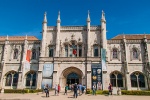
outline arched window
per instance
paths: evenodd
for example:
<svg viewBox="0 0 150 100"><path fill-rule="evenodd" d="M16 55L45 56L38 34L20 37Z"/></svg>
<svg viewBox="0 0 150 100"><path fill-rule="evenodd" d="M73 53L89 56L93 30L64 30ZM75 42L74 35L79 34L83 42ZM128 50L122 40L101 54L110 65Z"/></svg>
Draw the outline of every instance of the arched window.
<svg viewBox="0 0 150 100"><path fill-rule="evenodd" d="M131 86L133 87L137 87L144 88L145 86L145 82L144 75L140 73L136 72L130 75L131 81Z"/></svg>
<svg viewBox="0 0 150 100"><path fill-rule="evenodd" d="M26 76L26 86L30 86L31 85L32 86L36 86L36 73L30 74L32 73L28 73ZM32 82L32 85L31 84Z"/></svg>
<svg viewBox="0 0 150 100"><path fill-rule="evenodd" d="M82 45L79 45L79 57L82 57Z"/></svg>
<svg viewBox="0 0 150 100"><path fill-rule="evenodd" d="M96 45L93 46L94 50L94 57L98 57L98 46Z"/></svg>
<svg viewBox="0 0 150 100"><path fill-rule="evenodd" d="M68 57L68 45L65 45L65 57Z"/></svg>
<svg viewBox="0 0 150 100"><path fill-rule="evenodd" d="M18 80L18 73L12 74L13 73L9 73L6 77L5 87L6 86L11 86L12 83L12 86L17 86ZM12 76L13 74L13 78L12 80ZM13 84L12 82L13 80Z"/></svg>
<svg viewBox="0 0 150 100"><path fill-rule="evenodd" d="M49 57L53 57L54 55L54 49L51 45L49 48Z"/></svg>
<svg viewBox="0 0 150 100"><path fill-rule="evenodd" d="M70 44L70 52L69 56L72 57L77 57L77 45L75 45L74 41L71 46Z"/></svg>
<svg viewBox="0 0 150 100"><path fill-rule="evenodd" d="M110 76L110 81L113 87L123 87L123 78L122 74L118 73L114 74L113 72Z"/></svg>
<svg viewBox="0 0 150 100"><path fill-rule="evenodd" d="M117 74L117 81L118 87L123 87L123 79L122 74Z"/></svg>
<svg viewBox="0 0 150 100"><path fill-rule="evenodd" d="M115 47L113 50L113 59L117 59L118 58L117 55L118 57L117 50Z"/></svg>
<svg viewBox="0 0 150 100"><path fill-rule="evenodd" d="M113 74L111 74L110 79L110 81L113 87L114 86L115 88L116 84L116 76Z"/></svg>
<svg viewBox="0 0 150 100"><path fill-rule="evenodd" d="M13 59L17 59L18 57L18 49L15 49L14 52Z"/></svg>
<svg viewBox="0 0 150 100"><path fill-rule="evenodd" d="M5 87L6 86L11 86L12 76L10 72L6 77Z"/></svg>
<svg viewBox="0 0 150 100"><path fill-rule="evenodd" d="M138 59L138 53L136 48L133 48L133 59Z"/></svg>
<svg viewBox="0 0 150 100"><path fill-rule="evenodd" d="M137 78L135 74L133 74L130 76L131 80L131 86L133 87L137 87Z"/></svg>
<svg viewBox="0 0 150 100"><path fill-rule="evenodd" d="M36 49L33 49L32 52L32 59L36 59Z"/></svg>

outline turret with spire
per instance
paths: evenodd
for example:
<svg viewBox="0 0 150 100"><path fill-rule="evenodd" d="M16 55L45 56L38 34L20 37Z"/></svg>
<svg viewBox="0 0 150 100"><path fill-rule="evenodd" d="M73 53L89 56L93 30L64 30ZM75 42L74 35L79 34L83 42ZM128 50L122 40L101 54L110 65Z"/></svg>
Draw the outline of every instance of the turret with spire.
<svg viewBox="0 0 150 100"><path fill-rule="evenodd" d="M105 14L103 10L102 11L101 24L101 35L102 39L101 37L102 41L102 47L105 49L107 49L107 44L106 31L106 25Z"/></svg>
<svg viewBox="0 0 150 100"><path fill-rule="evenodd" d="M45 11L44 16L43 24L42 33L42 38L41 51L41 57L44 57L45 55L45 47L46 41L47 27L47 16L46 18L47 13Z"/></svg>
<svg viewBox="0 0 150 100"><path fill-rule="evenodd" d="M90 24L91 20L90 19L90 13L88 9L87 23L87 41L85 42L89 43L86 45L88 46L87 49L87 56L90 56L90 49L91 51L89 44L90 46Z"/></svg>
<svg viewBox="0 0 150 100"><path fill-rule="evenodd" d="M60 11L58 12L57 25L57 32L56 36L57 34L56 39L56 55L54 56L59 57L60 53L59 55L60 47L60 37L59 39L60 35L60 25L61 21L60 16Z"/></svg>

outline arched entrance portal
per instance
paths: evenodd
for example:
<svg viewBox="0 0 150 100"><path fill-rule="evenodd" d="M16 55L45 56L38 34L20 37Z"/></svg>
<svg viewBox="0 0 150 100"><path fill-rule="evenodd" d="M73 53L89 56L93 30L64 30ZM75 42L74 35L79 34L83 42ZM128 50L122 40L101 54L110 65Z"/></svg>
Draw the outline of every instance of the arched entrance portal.
<svg viewBox="0 0 150 100"><path fill-rule="evenodd" d="M68 87L70 85L76 83L84 84L83 73L81 70L75 67L70 67L66 68L65 70L63 70L61 75L60 76L60 84L63 89L67 83Z"/></svg>
<svg viewBox="0 0 150 100"><path fill-rule="evenodd" d="M79 76L75 73L74 72L70 73L67 77L67 83L68 85L76 83L79 84Z"/></svg>

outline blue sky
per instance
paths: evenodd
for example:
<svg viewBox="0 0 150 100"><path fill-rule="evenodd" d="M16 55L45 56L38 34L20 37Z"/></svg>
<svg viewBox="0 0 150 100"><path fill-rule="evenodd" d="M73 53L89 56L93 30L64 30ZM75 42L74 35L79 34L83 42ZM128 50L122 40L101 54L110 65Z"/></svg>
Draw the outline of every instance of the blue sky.
<svg viewBox="0 0 150 100"><path fill-rule="evenodd" d="M45 10L47 13L48 26L56 26L56 22L59 9L61 13L61 24L62 26L69 25L86 25L87 12L90 10L91 24L92 25L100 25L101 13L102 10L104 10L106 16L107 28L107 38L109 39L119 34L142 34L146 33L146 34L150 33L150 0L0 0L0 36L7 36L5 35L14 36L18 36L33 35L41 39L41 34L43 17Z"/></svg>

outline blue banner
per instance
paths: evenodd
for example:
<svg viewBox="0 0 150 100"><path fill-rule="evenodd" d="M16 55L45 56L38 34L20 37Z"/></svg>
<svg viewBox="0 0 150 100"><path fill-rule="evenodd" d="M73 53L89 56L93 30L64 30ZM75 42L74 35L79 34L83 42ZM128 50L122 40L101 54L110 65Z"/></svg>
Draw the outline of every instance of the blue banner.
<svg viewBox="0 0 150 100"><path fill-rule="evenodd" d="M50 64L44 64L43 71L43 77L51 77L53 73L53 64L52 63Z"/></svg>
<svg viewBox="0 0 150 100"><path fill-rule="evenodd" d="M102 70L106 70L107 69L106 66L106 49L101 48L101 60L102 66Z"/></svg>
<svg viewBox="0 0 150 100"><path fill-rule="evenodd" d="M102 68L101 64L91 64L92 76L91 75L92 79L92 87L95 85L97 89L98 90L102 90Z"/></svg>

